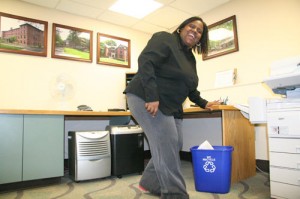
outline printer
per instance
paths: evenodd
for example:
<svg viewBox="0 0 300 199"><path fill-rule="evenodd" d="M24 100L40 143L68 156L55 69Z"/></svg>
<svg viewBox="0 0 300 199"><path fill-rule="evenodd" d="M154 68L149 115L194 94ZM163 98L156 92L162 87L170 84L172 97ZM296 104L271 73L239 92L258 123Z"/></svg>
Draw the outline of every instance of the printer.
<svg viewBox="0 0 300 199"><path fill-rule="evenodd" d="M272 198L289 198L293 199L300 198L300 119L300 56L274 62L271 66L271 74L269 78L264 81L272 90L274 93L282 95L282 98L272 99L266 99L266 113L268 136L269 154L270 176L270 190Z"/></svg>
<svg viewBox="0 0 300 199"><path fill-rule="evenodd" d="M293 57L277 61L271 64L270 77L263 82L268 85L272 90L275 94L281 94L283 98L269 99L266 100L266 105L267 121L269 128L268 130L269 136L273 136L286 137L292 136L300 137L300 126L298 127L299 120L300 114L300 56L296 57Z"/></svg>

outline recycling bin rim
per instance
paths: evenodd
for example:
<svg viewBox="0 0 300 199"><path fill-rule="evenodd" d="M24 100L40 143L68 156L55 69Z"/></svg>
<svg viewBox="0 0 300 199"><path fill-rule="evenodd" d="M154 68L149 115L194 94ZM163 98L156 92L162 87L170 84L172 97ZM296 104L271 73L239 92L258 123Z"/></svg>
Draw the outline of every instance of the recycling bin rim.
<svg viewBox="0 0 300 199"><path fill-rule="evenodd" d="M216 145L212 146L214 149L198 149L199 146L194 146L190 148L190 151L196 151L194 150L201 151L219 151L217 152L224 151L234 151L234 147L232 146L214 146Z"/></svg>

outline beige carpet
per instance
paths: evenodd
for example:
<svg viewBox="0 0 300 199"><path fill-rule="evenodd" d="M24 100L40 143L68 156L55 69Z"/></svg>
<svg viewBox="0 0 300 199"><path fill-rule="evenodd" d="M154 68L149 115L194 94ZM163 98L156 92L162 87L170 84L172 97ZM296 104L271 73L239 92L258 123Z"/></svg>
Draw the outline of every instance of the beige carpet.
<svg viewBox="0 0 300 199"><path fill-rule="evenodd" d="M143 193L137 188L141 175L137 174L124 175L122 178L112 177L79 182L78 183L74 182L68 178L68 174L66 171L66 174L62 179L61 183L57 184L23 190L15 191L4 193L0 193L0 199L54 199L58 198L65 199L75 199L79 198L86 199L153 199L158 197ZM191 199L270 199L269 175L261 172L257 172L256 176L250 178L244 181L231 185L230 192L226 194L217 194L201 192L197 192L195 189L193 173L192 167L192 163L188 161L182 161L182 168L188 191Z"/></svg>

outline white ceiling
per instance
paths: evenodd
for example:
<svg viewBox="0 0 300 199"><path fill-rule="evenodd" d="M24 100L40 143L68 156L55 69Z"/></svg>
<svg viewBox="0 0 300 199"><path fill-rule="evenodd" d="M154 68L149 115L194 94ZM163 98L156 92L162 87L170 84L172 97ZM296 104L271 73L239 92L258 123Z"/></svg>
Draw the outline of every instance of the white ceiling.
<svg viewBox="0 0 300 199"><path fill-rule="evenodd" d="M132 17L116 13L107 9L117 0L19 0L21 1L61 11L70 13L76 15L80 15L86 17L95 19L101 21L123 26L151 34L155 32L164 30L167 31L172 31L183 21L188 18L192 16L200 16L204 13L212 9L230 1L231 0L155 0L163 4L163 6L154 12L147 16L141 19L137 19Z"/></svg>

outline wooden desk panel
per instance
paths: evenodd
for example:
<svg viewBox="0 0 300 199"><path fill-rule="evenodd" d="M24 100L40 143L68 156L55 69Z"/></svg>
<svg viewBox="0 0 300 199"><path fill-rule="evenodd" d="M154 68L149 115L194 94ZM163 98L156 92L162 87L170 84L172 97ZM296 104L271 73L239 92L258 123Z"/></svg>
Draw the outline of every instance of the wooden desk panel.
<svg viewBox="0 0 300 199"><path fill-rule="evenodd" d="M223 145L229 145L234 147L234 150L232 154L232 177L231 182L234 183L246 179L255 175L256 173L255 149L254 130L254 126L238 111L222 110L222 118L223 140Z"/></svg>

